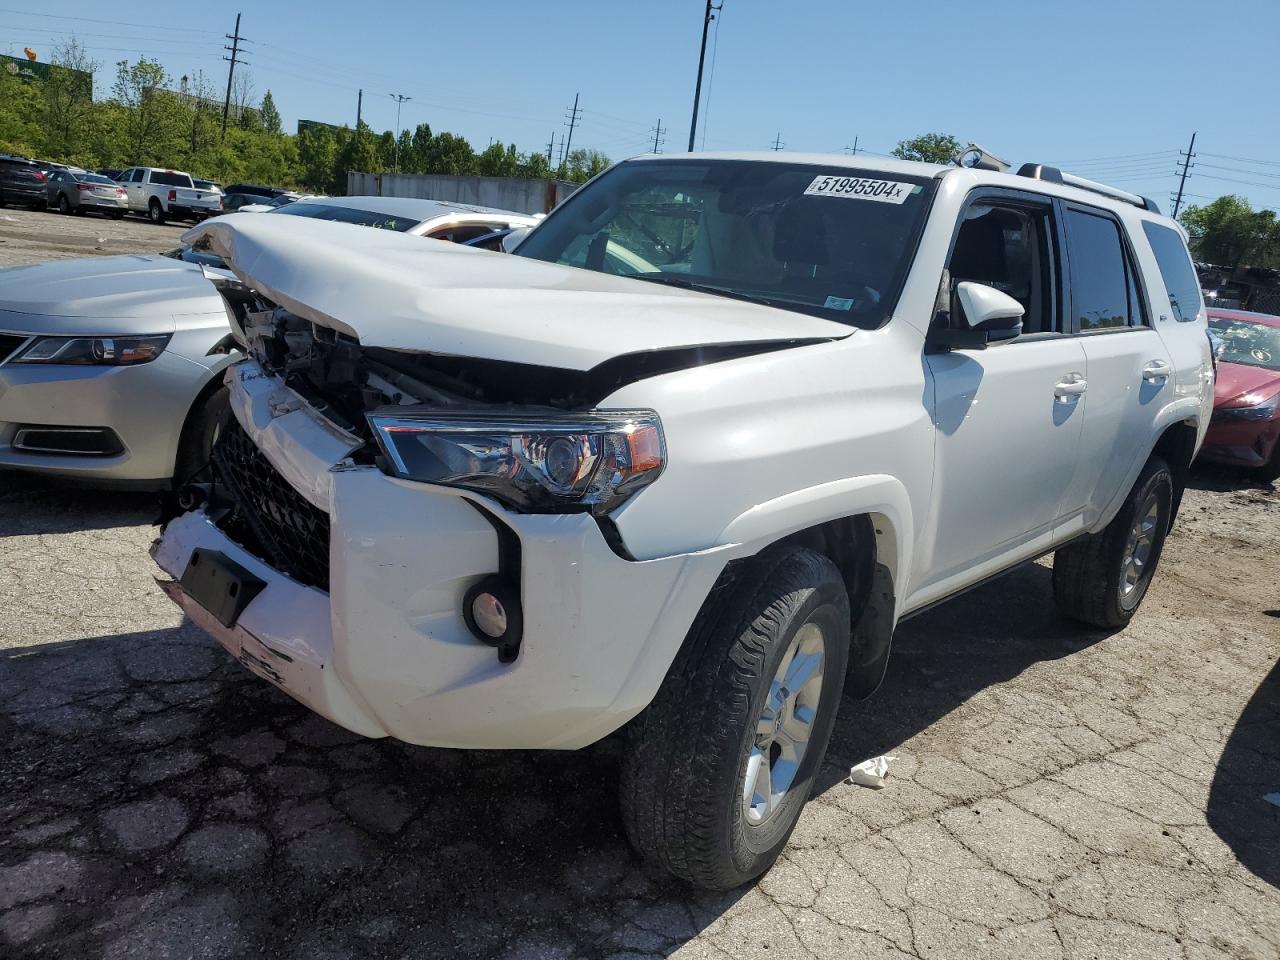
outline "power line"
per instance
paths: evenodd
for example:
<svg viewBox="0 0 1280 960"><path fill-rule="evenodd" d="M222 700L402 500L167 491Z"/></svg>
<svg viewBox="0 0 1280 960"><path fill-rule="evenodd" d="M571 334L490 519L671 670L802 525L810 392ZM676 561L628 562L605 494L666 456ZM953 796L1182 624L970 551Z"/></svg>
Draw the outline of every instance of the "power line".
<svg viewBox="0 0 1280 960"><path fill-rule="evenodd" d="M666 142L662 135L665 131L662 125L660 117L656 125L651 131L654 135L652 152L656 154L661 152L661 146Z"/></svg>
<svg viewBox="0 0 1280 960"><path fill-rule="evenodd" d="M1208 163L1203 161L1197 166L1254 176L1260 176L1270 178L1280 179L1280 173L1270 173L1265 171Z"/></svg>
<svg viewBox="0 0 1280 960"><path fill-rule="evenodd" d="M70 20L81 23L91 23L102 24L118 27L129 26L152 30L160 30L204 35L210 37L217 37L216 31L190 28L184 28L164 26L154 23L144 24L121 21L114 19L95 19L79 16L59 15L48 13L42 10L36 13L6 8L0 8L0 13L29 17L41 20L51 19L62 20Z"/></svg>
<svg viewBox="0 0 1280 960"><path fill-rule="evenodd" d="M1244 162L1270 166L1280 166L1280 160L1267 160L1212 153L1202 151L1203 156L1232 160L1239 162Z"/></svg>
<svg viewBox="0 0 1280 960"><path fill-rule="evenodd" d="M785 143L780 140L780 131L771 144L771 149L776 152L781 150L785 147Z"/></svg>
<svg viewBox="0 0 1280 960"><path fill-rule="evenodd" d="M239 34L241 15L238 11L233 35L223 35L234 42L231 47L223 47L231 52L231 57L222 57L229 62L228 77L222 124L222 138L225 142L225 138L235 65L246 62L238 59L239 45L243 39Z"/></svg>
<svg viewBox="0 0 1280 960"><path fill-rule="evenodd" d="M1055 162L1063 164L1069 163L1074 164L1087 164L1099 161L1127 159L1137 157L1142 157L1161 156L1171 154L1175 152L1170 150L1163 151L1117 155L1113 155L1102 157L1067 160L1060 160Z"/></svg>

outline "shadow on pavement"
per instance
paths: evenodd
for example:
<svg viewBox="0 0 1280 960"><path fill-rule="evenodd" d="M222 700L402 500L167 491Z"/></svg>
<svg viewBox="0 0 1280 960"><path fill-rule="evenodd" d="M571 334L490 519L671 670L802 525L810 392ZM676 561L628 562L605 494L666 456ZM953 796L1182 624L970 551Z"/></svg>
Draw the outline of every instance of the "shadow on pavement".
<svg viewBox="0 0 1280 960"><path fill-rule="evenodd" d="M1277 754L1277 743L1280 739L1280 665L1279 661L1255 692L1229 736L1215 772L1210 791L1207 813L1209 826L1232 850L1241 863L1261 879L1280 889L1280 758ZM1269 795L1276 797L1274 803L1263 798Z"/></svg>
<svg viewBox="0 0 1280 960"><path fill-rule="evenodd" d="M68 533L152 523L158 516L160 511L159 493L103 489L80 485L70 481L0 469L0 537L57 533Z"/></svg>

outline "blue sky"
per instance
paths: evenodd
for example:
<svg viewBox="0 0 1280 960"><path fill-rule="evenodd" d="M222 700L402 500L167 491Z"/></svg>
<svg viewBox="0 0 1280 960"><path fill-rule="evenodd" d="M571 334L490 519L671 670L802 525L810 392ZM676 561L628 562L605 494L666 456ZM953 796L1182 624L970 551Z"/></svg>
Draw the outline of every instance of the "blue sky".
<svg viewBox="0 0 1280 960"><path fill-rule="evenodd" d="M1013 162L1044 161L1151 196L1167 208L1177 156L1196 129L1198 157L1186 190L1194 203L1233 191L1259 206L1280 207L1280 115L1273 52L1280 47L1280 0L1073 0L1067 4L1016 0L925 0L895 4L829 0L724 0L710 88L705 87L707 149L764 149L778 135L788 150L838 151L854 143L873 152L888 152L900 138L937 129L980 144ZM364 117L377 130L395 126L395 92L414 97L402 108L404 126L422 122L463 134L481 149L493 138L533 151L565 132L564 115L578 91L584 116L572 142L620 158L652 147L652 127L661 118L668 152L686 147L704 0L547 0L543 2L406 0L359 5L278 0L244 5L242 26L251 73L258 95L270 88L289 128L297 118L354 123L357 88L365 88ZM37 6L0 6L0 53L32 46L44 58L53 44L74 32L104 66L97 76L99 96L109 91L115 61L145 53L162 61L174 77L202 70L221 88L226 84L221 34L231 30L235 16L219 7L142 1L107 5L98 0L45 0Z"/></svg>

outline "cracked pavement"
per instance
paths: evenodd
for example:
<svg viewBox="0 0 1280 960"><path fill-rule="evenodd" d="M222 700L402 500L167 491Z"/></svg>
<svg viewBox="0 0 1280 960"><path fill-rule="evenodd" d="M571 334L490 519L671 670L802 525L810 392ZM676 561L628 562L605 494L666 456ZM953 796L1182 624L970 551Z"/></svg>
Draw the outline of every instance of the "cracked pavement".
<svg viewBox="0 0 1280 960"><path fill-rule="evenodd" d="M1134 624L1113 636L1084 630L1052 613L1048 567L1034 564L902 625L886 684L870 701L844 703L822 781L781 861L759 883L728 894L700 894L645 872L627 850L615 810L613 745L573 754L451 752L357 738L321 720L240 668L175 609L151 582L152 497L93 492L7 474L0 479L0 953L9 958L413 957L592 958L703 957L1272 958L1280 954L1280 809L1263 799L1280 788L1280 624L1277 593L1280 492L1218 476L1200 477L1188 494L1153 588ZM841 781L850 764L882 752L896 755L885 790L871 791Z"/></svg>
<svg viewBox="0 0 1280 960"><path fill-rule="evenodd" d="M782 859L760 882L727 894L701 894L643 870L627 850L615 807L613 743L574 754L453 752L361 739L321 720L236 665L155 588L147 550L157 509L152 496L86 490L0 473L0 958L131 958L581 958L1088 958L1272 960L1280 954L1280 808L1263 798L1280 790L1280 491L1227 474L1196 474L1142 610L1128 629L1112 634L1087 630L1054 614L1047 565L1030 565L900 626L885 686L868 702L844 702L820 783ZM92 252L100 223L6 210L0 261ZM885 790L872 791L843 782L850 764L885 753L895 756ZM124 221L131 247L165 250L177 232Z"/></svg>

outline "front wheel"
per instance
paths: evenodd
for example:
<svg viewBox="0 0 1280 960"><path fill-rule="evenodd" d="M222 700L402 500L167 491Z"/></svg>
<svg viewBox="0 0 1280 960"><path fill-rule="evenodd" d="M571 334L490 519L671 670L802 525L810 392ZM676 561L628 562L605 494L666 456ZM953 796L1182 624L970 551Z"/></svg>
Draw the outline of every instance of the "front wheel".
<svg viewBox="0 0 1280 960"><path fill-rule="evenodd" d="M1173 480L1165 460L1153 455L1143 469L1123 506L1108 526L1100 532L1070 543L1055 552L1053 568L1053 584L1055 600L1060 611L1069 617L1099 628L1112 629L1125 626L1136 612L1153 578L1172 517Z"/></svg>
<svg viewBox="0 0 1280 960"><path fill-rule="evenodd" d="M730 890L766 872L783 849L808 798L827 747L844 684L850 640L850 604L840 572L827 557L808 549L783 543L745 562L704 606L652 704L630 725L621 788L623 820L631 843L644 858L701 888Z"/></svg>

